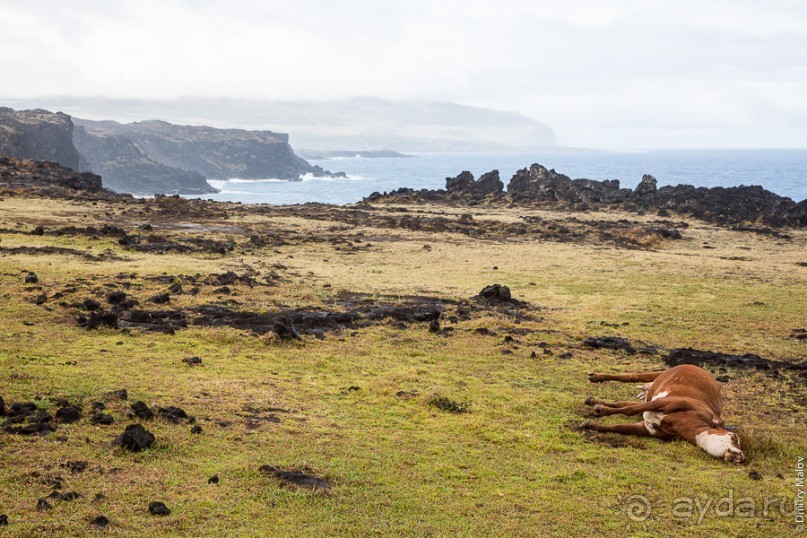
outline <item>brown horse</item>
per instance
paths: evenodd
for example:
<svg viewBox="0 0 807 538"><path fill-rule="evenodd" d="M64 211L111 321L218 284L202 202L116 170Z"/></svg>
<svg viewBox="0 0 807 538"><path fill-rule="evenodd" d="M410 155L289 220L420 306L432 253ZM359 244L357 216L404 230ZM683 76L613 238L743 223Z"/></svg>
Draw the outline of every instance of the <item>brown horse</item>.
<svg viewBox="0 0 807 538"><path fill-rule="evenodd" d="M738 437L735 433L726 430L721 416L722 408L721 393L716 381L708 372L694 365L680 365L662 372L645 372L630 374L606 374L588 373L589 381L596 383L607 381L636 382L644 383L639 398L643 403L627 402L606 402L589 397L585 403L593 406L595 416L605 416L617 414L632 416L642 414L643 421L631 424L603 425L587 421L583 426L588 429L604 432L614 432L627 435L650 436L668 440L682 438L700 447L713 456L741 464L745 459Z"/></svg>

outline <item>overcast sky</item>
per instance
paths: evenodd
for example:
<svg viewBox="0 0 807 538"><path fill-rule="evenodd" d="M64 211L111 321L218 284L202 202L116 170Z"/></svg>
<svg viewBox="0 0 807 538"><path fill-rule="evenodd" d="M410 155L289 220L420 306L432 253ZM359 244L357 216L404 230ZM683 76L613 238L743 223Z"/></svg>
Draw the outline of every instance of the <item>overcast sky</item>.
<svg viewBox="0 0 807 538"><path fill-rule="evenodd" d="M552 126L561 145L612 148L671 147L807 147L807 2L796 0L530 0L526 1L354 0L181 1L0 0L0 97L23 98L63 95L126 97L160 99L186 96L243 97L272 100L331 100L363 95L402 100L442 100L519 112Z"/></svg>

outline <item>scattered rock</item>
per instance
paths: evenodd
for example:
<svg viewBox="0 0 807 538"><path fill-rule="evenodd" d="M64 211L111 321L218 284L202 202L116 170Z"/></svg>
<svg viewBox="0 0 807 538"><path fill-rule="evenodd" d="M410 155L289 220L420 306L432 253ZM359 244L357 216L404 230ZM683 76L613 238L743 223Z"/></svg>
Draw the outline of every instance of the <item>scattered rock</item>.
<svg viewBox="0 0 807 538"><path fill-rule="evenodd" d="M169 508L162 502L156 501L151 501L148 506L148 511L151 515L158 516L168 516L171 512Z"/></svg>
<svg viewBox="0 0 807 538"><path fill-rule="evenodd" d="M111 443L115 446L120 446L125 449L134 452L145 450L151 447L155 440L154 435L138 424L126 425L126 430Z"/></svg>
<svg viewBox="0 0 807 538"><path fill-rule="evenodd" d="M52 509L52 505L45 499L44 498L40 498L37 502L36 509L39 511L45 511L50 510Z"/></svg>
<svg viewBox="0 0 807 538"><path fill-rule="evenodd" d="M807 329L801 328L796 328L791 331L790 338L793 338L801 341L806 340L807 340Z"/></svg>
<svg viewBox="0 0 807 538"><path fill-rule="evenodd" d="M120 389L111 392L107 394L107 396L121 400L128 400L128 393L126 389Z"/></svg>
<svg viewBox="0 0 807 538"><path fill-rule="evenodd" d="M219 482L219 476L217 475L212 475L208 480L208 484L218 484Z"/></svg>
<svg viewBox="0 0 807 538"><path fill-rule="evenodd" d="M602 336L600 337L590 337L583 340L583 343L588 346L597 349L623 350L630 354L636 353L636 350L627 339L619 337Z"/></svg>
<svg viewBox="0 0 807 538"><path fill-rule="evenodd" d="M120 305L125 303L127 299L126 293L117 291L119 292L112 292L107 295L106 299L109 304L114 305Z"/></svg>
<svg viewBox="0 0 807 538"><path fill-rule="evenodd" d="M193 434L200 434L203 432L203 428L199 425L195 425L191 428L190 433Z"/></svg>
<svg viewBox="0 0 807 538"><path fill-rule="evenodd" d="M173 406L169 406L165 408L158 408L158 414L163 418L175 424L179 423L181 420L185 420L189 418L186 412L182 409L178 407Z"/></svg>
<svg viewBox="0 0 807 538"><path fill-rule="evenodd" d="M458 414L468 412L468 404L464 402L458 402L443 396L434 396L428 402L428 404L442 411Z"/></svg>
<svg viewBox="0 0 807 538"><path fill-rule="evenodd" d="M69 461L62 464L61 463L61 467L68 469L72 473L80 473L87 469L88 463L87 461Z"/></svg>
<svg viewBox="0 0 807 538"><path fill-rule="evenodd" d="M25 277L24 279L24 283L29 284L35 284L39 282L38 276L34 273L33 272L29 272Z"/></svg>
<svg viewBox="0 0 807 538"><path fill-rule="evenodd" d="M729 382L730 379L728 375L722 375L715 377L716 381L720 382L725 383Z"/></svg>
<svg viewBox="0 0 807 538"><path fill-rule="evenodd" d="M149 303L160 304L165 304L170 302L170 295L166 293L155 295L148 299Z"/></svg>
<svg viewBox="0 0 807 538"><path fill-rule="evenodd" d="M108 518L102 515L99 515L90 522L91 526L98 529L106 529L111 521Z"/></svg>
<svg viewBox="0 0 807 538"><path fill-rule="evenodd" d="M58 409L55 415L59 422L64 424L68 424L76 422L81 419L81 409L76 406L66 406Z"/></svg>
<svg viewBox="0 0 807 538"><path fill-rule="evenodd" d="M97 301L93 299L86 299L80 304L84 309L88 311L95 311L101 309L101 304Z"/></svg>
<svg viewBox="0 0 807 538"><path fill-rule="evenodd" d="M264 465L259 468L259 471L266 476L270 476L279 480L282 485L294 488L307 489L317 493L326 493L330 491L331 485L327 480L318 477L312 474L298 470L285 470L279 467L275 466Z"/></svg>
<svg viewBox="0 0 807 538"><path fill-rule="evenodd" d="M112 415L101 413L97 413L91 417L91 423L95 425L112 425L114 422L114 418Z"/></svg>
<svg viewBox="0 0 807 538"><path fill-rule="evenodd" d="M8 526L8 516L5 514L0 514L0 526Z"/></svg>
<svg viewBox="0 0 807 538"><path fill-rule="evenodd" d="M748 477L753 480L762 480L763 478L761 474L757 471L756 470L752 470L748 473Z"/></svg>
<svg viewBox="0 0 807 538"><path fill-rule="evenodd" d="M196 366L202 366L203 362L201 358L199 357L188 357L190 358L185 358L181 361L191 367Z"/></svg>
<svg viewBox="0 0 807 538"><path fill-rule="evenodd" d="M143 420L150 420L154 418L154 413L144 402L140 401L136 401L135 403L131 404L131 408L133 415Z"/></svg>
<svg viewBox="0 0 807 538"><path fill-rule="evenodd" d="M407 391L401 390L396 393L397 397L401 399L411 399L417 397L418 393L417 391Z"/></svg>
<svg viewBox="0 0 807 538"><path fill-rule="evenodd" d="M511 292L508 286L504 286L499 284L493 284L482 289L477 296L490 302L512 302Z"/></svg>
<svg viewBox="0 0 807 538"><path fill-rule="evenodd" d="M72 501L81 497L81 495L74 491L69 492L61 493L57 491L53 491L48 497L49 498L61 502L67 502Z"/></svg>

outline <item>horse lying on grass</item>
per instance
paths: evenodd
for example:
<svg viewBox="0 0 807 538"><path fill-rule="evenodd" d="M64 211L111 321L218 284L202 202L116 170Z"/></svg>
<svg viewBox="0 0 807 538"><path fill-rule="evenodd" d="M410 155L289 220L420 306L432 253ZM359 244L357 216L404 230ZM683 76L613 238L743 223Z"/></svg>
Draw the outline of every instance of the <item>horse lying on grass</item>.
<svg viewBox="0 0 807 538"><path fill-rule="evenodd" d="M639 387L643 390L638 397L643 403L621 401L608 403L589 396L585 403L593 406L594 415L601 416L620 414L629 416L642 415L643 421L631 424L604 425L586 421L583 428L603 432L613 432L626 435L651 436L666 440L682 438L698 446L711 455L731 462L742 463L745 459L738 437L735 433L726 430L721 416L722 408L722 397L716 381L709 373L694 365L680 365L662 372L645 372L629 374L610 374L590 373L587 378L594 383L607 381L636 382L645 383Z"/></svg>

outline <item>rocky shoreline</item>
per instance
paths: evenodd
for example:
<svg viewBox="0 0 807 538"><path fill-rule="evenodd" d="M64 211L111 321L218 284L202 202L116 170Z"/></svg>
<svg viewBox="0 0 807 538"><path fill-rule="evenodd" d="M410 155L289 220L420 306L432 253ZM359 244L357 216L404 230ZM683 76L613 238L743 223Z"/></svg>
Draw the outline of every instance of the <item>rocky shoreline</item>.
<svg viewBox="0 0 807 538"><path fill-rule="evenodd" d="M646 174L635 189L621 188L619 180L606 180L574 179L536 163L527 168L520 170L510 179L506 190L497 170L483 174L477 181L471 172L465 171L452 178L446 178L446 188L437 190L402 188L386 193L374 193L364 199L363 203L435 203L455 206L489 204L503 204L587 211L593 209L619 209L639 213L654 212L663 217L676 213L723 225L756 224L778 227L786 226L799 227L807 226L807 200L797 203L789 198L777 195L758 186L716 187L711 188L682 185L658 187L656 178Z"/></svg>

